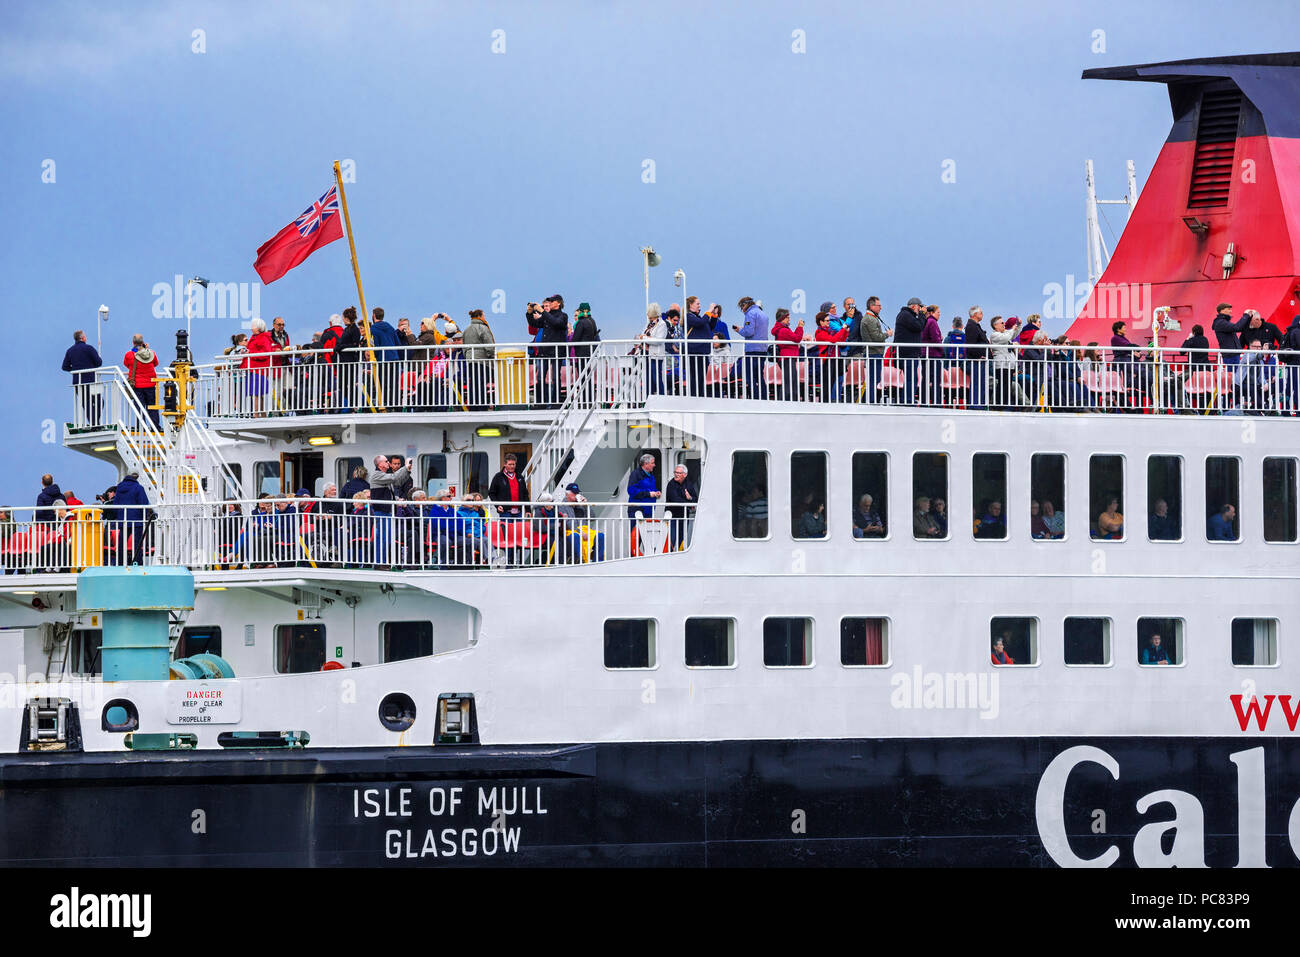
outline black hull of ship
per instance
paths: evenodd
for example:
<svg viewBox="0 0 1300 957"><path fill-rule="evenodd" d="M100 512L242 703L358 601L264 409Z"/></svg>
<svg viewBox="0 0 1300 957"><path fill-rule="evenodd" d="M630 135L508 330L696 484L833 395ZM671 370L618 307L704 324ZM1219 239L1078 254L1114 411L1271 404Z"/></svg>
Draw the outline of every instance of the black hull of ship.
<svg viewBox="0 0 1300 957"><path fill-rule="evenodd" d="M1040 834L1036 811L1044 770L1063 752L1083 744L1101 749L1120 764L1119 780L1095 762L1076 765L1061 796L1047 796L1062 809L1071 852L1084 860L1118 847L1116 866L1134 866L1134 837L1142 826L1174 818L1169 803L1135 811L1142 796L1170 788L1189 793L1204 809L1204 860L1210 867L1234 867L1241 853L1238 768L1229 757L1249 750L1262 759L1263 772L1239 786L1263 792L1265 853L1270 866L1296 866L1287 830L1300 787L1300 751L1289 738L958 738L583 744L549 747L464 747L17 755L0 760L0 863L9 865L144 866L567 866L580 865L767 866L776 865L1057 867Z"/></svg>

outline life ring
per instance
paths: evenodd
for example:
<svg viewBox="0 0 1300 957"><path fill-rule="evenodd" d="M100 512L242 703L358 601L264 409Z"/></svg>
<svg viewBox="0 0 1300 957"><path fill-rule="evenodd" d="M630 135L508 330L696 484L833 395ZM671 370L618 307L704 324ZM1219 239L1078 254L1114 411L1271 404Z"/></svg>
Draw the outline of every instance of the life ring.
<svg viewBox="0 0 1300 957"><path fill-rule="evenodd" d="M322 667L322 671L340 670L346 667L342 662L335 660L329 660Z"/></svg>

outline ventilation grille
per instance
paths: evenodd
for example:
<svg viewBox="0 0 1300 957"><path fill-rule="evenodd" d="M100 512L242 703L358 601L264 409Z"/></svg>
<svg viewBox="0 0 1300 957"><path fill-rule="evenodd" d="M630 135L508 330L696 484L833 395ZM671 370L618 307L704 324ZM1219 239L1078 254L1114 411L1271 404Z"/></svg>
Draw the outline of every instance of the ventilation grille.
<svg viewBox="0 0 1300 957"><path fill-rule="evenodd" d="M1236 140L1243 95L1238 90L1203 93L1200 112L1193 169L1188 204L1189 208L1219 207L1227 204L1233 172Z"/></svg>

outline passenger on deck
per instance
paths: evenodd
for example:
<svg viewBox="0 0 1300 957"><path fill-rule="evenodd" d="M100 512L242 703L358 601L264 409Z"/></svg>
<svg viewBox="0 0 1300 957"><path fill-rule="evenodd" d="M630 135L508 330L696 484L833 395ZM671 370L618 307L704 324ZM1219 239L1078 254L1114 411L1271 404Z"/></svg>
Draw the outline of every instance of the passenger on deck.
<svg viewBox="0 0 1300 957"><path fill-rule="evenodd" d="M949 520L949 516L946 510L946 501L942 498L936 497L931 500L931 515L939 529L940 537L947 537L948 533Z"/></svg>
<svg viewBox="0 0 1300 957"><path fill-rule="evenodd" d="M645 518L653 517L653 507L661 495L654 475L655 457L649 453L643 453L638 460L638 466L629 477L627 488L629 506L627 510L628 517L634 522L639 515Z"/></svg>
<svg viewBox="0 0 1300 957"><path fill-rule="evenodd" d="M742 369L746 395L749 399L764 398L766 393L766 386L763 376L763 359L768 355L770 330L770 320L752 297L744 296L738 302L738 307L744 316L744 326L733 325L733 329L745 342Z"/></svg>
<svg viewBox="0 0 1300 957"><path fill-rule="evenodd" d="M1151 540L1162 541L1171 541L1176 540L1180 537L1177 521L1170 515L1167 501L1163 499L1157 499L1154 505L1153 511L1148 518L1148 536Z"/></svg>
<svg viewBox="0 0 1300 957"><path fill-rule="evenodd" d="M689 471L685 464L677 464L674 469L673 479L667 484L664 497L666 514L669 518L670 549L676 551L680 545L689 547L695 508L698 498L698 487L688 479Z"/></svg>
<svg viewBox="0 0 1300 957"><path fill-rule="evenodd" d="M922 312L924 304L918 297L912 297L905 306L900 309L895 321L894 344L894 352L896 363L902 367L904 375L903 404L913 404L916 400L916 387L918 376L918 360L923 350L920 344L926 323Z"/></svg>
<svg viewBox="0 0 1300 957"><path fill-rule="evenodd" d="M96 426L101 424L102 408L102 400L100 396L93 394L90 387L95 381L93 370L102 367L102 360L97 350L89 345L84 330L76 330L74 334L74 343L66 352L61 366L62 371L73 373L73 387L81 387L81 404L86 414L86 426Z"/></svg>
<svg viewBox="0 0 1300 957"><path fill-rule="evenodd" d="M590 525L590 509L576 482L566 486L564 501L557 506L556 510L563 536L562 546L557 545L557 554L561 563L566 564L581 563L589 555L592 561L603 562L605 555L605 534Z"/></svg>
<svg viewBox="0 0 1300 957"><path fill-rule="evenodd" d="M1106 540L1117 540L1123 538L1123 515L1118 510L1119 503L1117 498L1112 497L1108 501L1106 509L1099 516L1097 522L1097 537Z"/></svg>
<svg viewBox="0 0 1300 957"><path fill-rule="evenodd" d="M156 404L156 380L158 361L157 355L150 349L143 336L138 334L133 336L132 349L125 354L123 362L127 381L156 429L161 428L158 410L149 409L150 406ZM262 322L258 318L253 323Z"/></svg>
<svg viewBox="0 0 1300 957"><path fill-rule="evenodd" d="M991 660L994 665L1012 665L1016 662L1005 652L1004 638L1000 636L994 640L991 653Z"/></svg>
<svg viewBox="0 0 1300 957"><path fill-rule="evenodd" d="M1231 504L1225 504L1219 511L1209 517L1207 521L1207 540L1212 541L1236 541L1238 537L1235 530L1234 521L1236 516L1235 507Z"/></svg>
<svg viewBox="0 0 1300 957"><path fill-rule="evenodd" d="M1064 537L1064 514L1055 510L1053 503L1049 500L1043 500L1041 504L1042 520L1043 524L1047 530L1049 539L1060 539Z"/></svg>
<svg viewBox="0 0 1300 957"><path fill-rule="evenodd" d="M1167 665L1171 664L1167 649L1163 646L1161 636L1157 633L1153 633L1148 640L1148 644L1141 651L1139 660L1142 665Z"/></svg>
<svg viewBox="0 0 1300 957"><path fill-rule="evenodd" d="M802 317L796 327L791 327L789 309L779 308L776 313L771 337L777 342L775 347L777 363L782 379L779 397L785 401L799 399L799 381L797 360L804 334L804 323ZM766 398L766 385L764 381L761 395Z"/></svg>
<svg viewBox="0 0 1300 957"><path fill-rule="evenodd" d="M874 500L870 494L865 493L860 496L852 517L853 525L853 535L855 539L883 537L885 533L884 525L878 513L873 507Z"/></svg>
<svg viewBox="0 0 1300 957"><path fill-rule="evenodd" d="M975 524L974 537L978 539L1005 539L1007 535L1006 521L1002 511L1002 503L998 501L993 501L988 504L986 512Z"/></svg>
<svg viewBox="0 0 1300 957"><path fill-rule="evenodd" d="M522 475L517 472L517 455L508 452L503 461L503 469L494 476L489 485L488 496L495 503L514 503L496 505L498 515L503 519L518 520L524 518L524 507L520 503L531 501L528 486Z"/></svg>
<svg viewBox="0 0 1300 957"><path fill-rule="evenodd" d="M931 499L926 496L921 496L916 499L913 517L913 525L914 537L918 539L938 539L943 537L939 527L931 512Z"/></svg>
<svg viewBox="0 0 1300 957"><path fill-rule="evenodd" d="M64 500L64 494L54 481L52 475L48 473L42 476L41 482L42 486L36 498L37 510L34 515L33 520L37 522L51 522L55 521L53 509L55 502Z"/></svg>
<svg viewBox="0 0 1300 957"><path fill-rule="evenodd" d="M804 495L800 514L795 531L795 539L821 539L826 537L827 527L824 502L816 500L816 494L810 491Z"/></svg>

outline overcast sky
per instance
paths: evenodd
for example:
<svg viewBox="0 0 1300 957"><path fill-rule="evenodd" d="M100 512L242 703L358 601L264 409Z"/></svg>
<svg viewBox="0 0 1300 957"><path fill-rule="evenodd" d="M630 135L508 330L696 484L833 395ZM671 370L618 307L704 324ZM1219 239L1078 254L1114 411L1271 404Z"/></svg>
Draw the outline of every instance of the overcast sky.
<svg viewBox="0 0 1300 957"><path fill-rule="evenodd" d="M1292 2L892 3L296 3L5 2L0 7L0 208L7 234L0 253L12 333L0 417L13 461L0 477L0 499L31 505L45 469L87 501L113 479L111 469L56 445L73 398L59 365L76 327L94 337L96 307L109 304L104 360L120 364L132 332L140 332L170 360L182 309L156 319L157 287L181 275L252 284L254 251L332 184L331 161L350 160L349 198L367 300L395 318L505 305L505 315L488 313L499 342L522 336L524 303L560 291L571 307L587 299L606 339L640 332L643 294L639 247L652 243L665 260L652 274L652 299L673 301L672 270L685 269L689 291L729 307L748 293L775 309L804 290L810 314L822 300L880 294L890 315L911 295L941 304L946 318L976 302L998 313L1042 312L1045 284L1085 280L1083 161L1094 158L1103 197L1123 194L1125 160L1135 159L1141 186L1171 123L1163 86L1079 80L1087 67L1286 49L1280 26L1295 19ZM296 342L357 299L345 242L333 243L259 294L261 316L283 315ZM239 317L194 320L195 354L214 355L240 326Z"/></svg>

